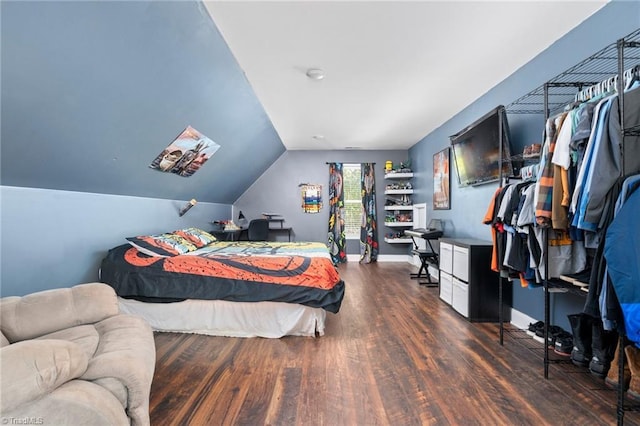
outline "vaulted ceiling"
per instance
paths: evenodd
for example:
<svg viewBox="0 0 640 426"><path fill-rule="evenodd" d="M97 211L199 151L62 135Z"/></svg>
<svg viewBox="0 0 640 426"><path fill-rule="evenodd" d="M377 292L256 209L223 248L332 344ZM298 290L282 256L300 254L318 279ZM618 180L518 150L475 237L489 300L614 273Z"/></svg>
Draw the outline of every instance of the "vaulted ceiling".
<svg viewBox="0 0 640 426"><path fill-rule="evenodd" d="M287 149L407 149L504 79L603 6L607 1L288 1L281 2L205 1L205 5L246 75ZM305 76L308 69L323 69L324 78L316 81Z"/></svg>

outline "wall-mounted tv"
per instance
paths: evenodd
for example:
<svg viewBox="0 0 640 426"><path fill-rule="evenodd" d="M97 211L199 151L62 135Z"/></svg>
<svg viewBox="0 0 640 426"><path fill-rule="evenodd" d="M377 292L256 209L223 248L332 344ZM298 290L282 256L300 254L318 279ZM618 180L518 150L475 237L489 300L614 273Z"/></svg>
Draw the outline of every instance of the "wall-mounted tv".
<svg viewBox="0 0 640 426"><path fill-rule="evenodd" d="M511 176L514 171L510 160L511 152L509 129L506 113L504 106L498 106L469 126L454 135L450 136L451 144L455 162L459 186L472 186L499 180L500 163L502 163L503 176ZM502 136L502 161L499 160L500 152L500 136Z"/></svg>

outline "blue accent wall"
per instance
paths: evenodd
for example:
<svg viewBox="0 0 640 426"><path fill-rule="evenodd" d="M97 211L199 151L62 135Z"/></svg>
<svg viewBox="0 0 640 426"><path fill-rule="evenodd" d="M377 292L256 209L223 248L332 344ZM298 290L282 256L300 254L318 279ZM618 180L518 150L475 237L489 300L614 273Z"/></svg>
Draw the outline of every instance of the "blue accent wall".
<svg viewBox="0 0 640 426"><path fill-rule="evenodd" d="M182 200L171 200L31 188L1 186L0 190L1 208L0 226L1 230L0 272L1 296L24 295L35 291L69 286L98 280L100 262L110 248L126 243L125 237L167 232L186 227L194 226L207 230L212 228L208 222L214 218L231 216L231 206L211 203L199 203L181 217L177 213L187 202Z"/></svg>
<svg viewBox="0 0 640 426"><path fill-rule="evenodd" d="M615 41L640 27L640 2L612 1L498 85L421 140L409 150L412 163L420 178L416 180L418 187L416 202L425 202L431 207L433 179L431 175L433 154L449 145L449 136L456 133L499 105L506 105ZM460 188L457 184L454 165L451 170L451 210L428 212L435 218L440 218L446 223L448 234L454 237L467 237L491 240L490 228L482 223L482 219L489 205L490 200L499 185L495 183L472 187ZM513 153L519 153L528 144L541 142L544 120L543 115L517 115L509 114L508 119L512 136ZM514 283L513 307L534 318L544 319L543 295L541 289L525 289ZM573 296L560 295L553 298L554 312L552 316L554 323L570 330L566 314L581 311L585 300ZM473 64L469 64L470 77L473 73ZM451 87L451 96L455 96L455 87Z"/></svg>

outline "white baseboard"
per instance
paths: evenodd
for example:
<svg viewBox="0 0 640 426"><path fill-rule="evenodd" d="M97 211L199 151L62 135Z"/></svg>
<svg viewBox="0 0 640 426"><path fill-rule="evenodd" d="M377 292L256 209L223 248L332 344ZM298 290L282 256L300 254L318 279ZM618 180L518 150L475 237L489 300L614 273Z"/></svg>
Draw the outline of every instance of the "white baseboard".
<svg viewBox="0 0 640 426"><path fill-rule="evenodd" d="M527 330L529 325L536 322L537 320L519 311L512 308L511 311L511 324L515 326L520 329Z"/></svg>
<svg viewBox="0 0 640 426"><path fill-rule="evenodd" d="M377 262L410 262L411 255L378 255ZM347 254L347 262L359 262L361 256L357 254Z"/></svg>
<svg viewBox="0 0 640 426"><path fill-rule="evenodd" d="M378 257L378 261L385 262L409 262L412 256L408 255L379 255Z"/></svg>

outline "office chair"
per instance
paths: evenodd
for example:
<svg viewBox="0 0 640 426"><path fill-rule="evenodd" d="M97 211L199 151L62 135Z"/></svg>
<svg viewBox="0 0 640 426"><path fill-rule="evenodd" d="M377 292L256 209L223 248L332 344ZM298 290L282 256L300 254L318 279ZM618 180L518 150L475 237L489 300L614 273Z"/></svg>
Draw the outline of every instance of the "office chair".
<svg viewBox="0 0 640 426"><path fill-rule="evenodd" d="M250 221L247 232L247 237L249 241L267 241L269 232L269 221L266 219L254 219Z"/></svg>

